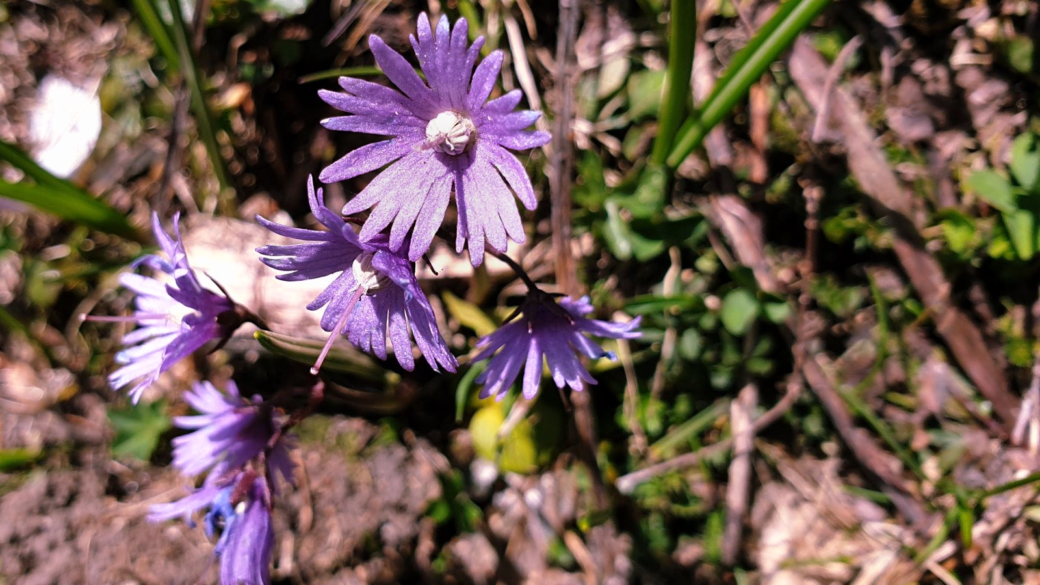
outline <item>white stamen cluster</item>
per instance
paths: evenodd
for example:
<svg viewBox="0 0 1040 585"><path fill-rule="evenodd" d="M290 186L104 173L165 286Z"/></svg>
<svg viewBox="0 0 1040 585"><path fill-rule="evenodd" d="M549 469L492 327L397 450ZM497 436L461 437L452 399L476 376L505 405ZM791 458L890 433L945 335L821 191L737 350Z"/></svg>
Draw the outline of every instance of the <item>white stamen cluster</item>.
<svg viewBox="0 0 1040 585"><path fill-rule="evenodd" d="M366 252L360 255L353 261L352 268L352 273L356 282L363 292L362 294L366 294L380 289L391 284L391 280L381 272L371 265L375 254Z"/></svg>
<svg viewBox="0 0 1040 585"><path fill-rule="evenodd" d="M438 115L428 123L426 130L426 143L432 149L452 155L458 155L465 151L473 138L476 130L472 121L467 117L453 111L445 111Z"/></svg>

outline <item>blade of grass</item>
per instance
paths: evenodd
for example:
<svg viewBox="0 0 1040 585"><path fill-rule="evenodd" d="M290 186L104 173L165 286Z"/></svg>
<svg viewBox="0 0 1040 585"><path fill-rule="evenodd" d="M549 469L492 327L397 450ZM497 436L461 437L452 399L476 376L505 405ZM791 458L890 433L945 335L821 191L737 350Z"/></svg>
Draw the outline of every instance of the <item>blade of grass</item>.
<svg viewBox="0 0 1040 585"><path fill-rule="evenodd" d="M692 115L683 125L675 145L667 159L667 166L676 168L692 151L700 146L708 132L730 112L739 100L744 98L752 85L760 78L770 64L784 51L821 11L830 4L830 0L787 0L778 10L754 35L749 42L734 58L705 101L700 112Z"/></svg>
<svg viewBox="0 0 1040 585"><path fill-rule="evenodd" d="M720 399L709 407L703 410L689 420L685 422L650 446L650 453L657 458L661 458L688 442L690 438L705 430L727 414L730 401L726 399Z"/></svg>
<svg viewBox="0 0 1040 585"><path fill-rule="evenodd" d="M860 397L882 371L887 354L889 331L888 310L884 298L872 277L868 277L876 309L878 324L877 356L873 365L867 376L853 388L842 387L839 393L851 410L867 422L905 465L921 479L926 481L928 476L911 452L898 439L892 430Z"/></svg>
<svg viewBox="0 0 1040 585"><path fill-rule="evenodd" d="M161 54L165 58L170 69L176 71L180 70L180 58L172 40L167 26L162 21L152 0L133 0L134 7L142 24L145 28Z"/></svg>
<svg viewBox="0 0 1040 585"><path fill-rule="evenodd" d="M136 241L142 241L142 237L129 223L124 215L84 191L77 190L71 191L44 184L14 183L0 181L0 196L10 199L27 203L42 211L55 215L66 220L85 225L96 230L132 239Z"/></svg>
<svg viewBox="0 0 1040 585"><path fill-rule="evenodd" d="M351 77L360 77L377 76L382 74L381 68L375 66L361 66L355 67L328 70L314 73L302 76L298 79L298 83L303 84L333 78L337 78L342 76Z"/></svg>
<svg viewBox="0 0 1040 585"><path fill-rule="evenodd" d="M691 96L691 79L696 38L696 4L694 0L672 0L670 10L670 22L668 67L665 80L664 97L658 122L658 131L651 154L651 164L659 166L665 163Z"/></svg>
<svg viewBox="0 0 1040 585"><path fill-rule="evenodd" d="M984 491L979 496L979 502L985 499L1015 489L1039 482L1040 482L1040 472L1036 472L1027 476Z"/></svg>
<svg viewBox="0 0 1040 585"><path fill-rule="evenodd" d="M199 134L203 141L222 192L230 186L214 131L212 121L201 86L199 73L187 35L187 31L178 0L170 0L169 5L174 20L173 33L174 39L183 64L182 71L191 95L191 104Z"/></svg>
<svg viewBox="0 0 1040 585"><path fill-rule="evenodd" d="M54 175L40 166L16 146L0 140L0 159L9 163L20 170L40 184L59 190L76 193L81 191L71 183Z"/></svg>

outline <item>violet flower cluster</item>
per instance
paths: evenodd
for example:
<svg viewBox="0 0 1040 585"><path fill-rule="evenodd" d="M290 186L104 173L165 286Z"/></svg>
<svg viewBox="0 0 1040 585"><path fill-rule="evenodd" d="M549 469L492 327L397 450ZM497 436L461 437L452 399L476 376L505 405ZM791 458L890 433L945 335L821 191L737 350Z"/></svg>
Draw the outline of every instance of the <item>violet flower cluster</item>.
<svg viewBox="0 0 1040 585"><path fill-rule="evenodd" d="M310 369L317 376L335 341L342 336L359 349L385 360L390 348L402 369L413 372L417 354L435 371L456 372L459 364L439 330L435 313L414 272L439 232L453 193L457 209L456 254L467 248L472 266L481 265L486 248L501 255L510 241L525 243L524 229L514 196L530 211L538 205L531 179L514 152L542 146L551 139L548 133L532 129L541 112L516 109L522 97L518 89L492 99L504 57L498 50L479 60L483 37L470 44L466 19L459 19L453 28L443 16L434 29L424 13L410 42L424 79L403 56L374 35L368 40L376 61L394 87L347 77L340 78L341 93L320 90L321 99L346 114L322 122L329 129L384 137L345 155L320 172L323 183L342 181L378 170L378 174L341 210L347 216L371 209L358 233L351 222L326 208L323 191L308 181L309 210L323 229L313 230L281 225L258 216L259 223L273 233L298 242L258 247L259 259L287 282L333 277L306 309L321 312L320 327L330 334ZM215 542L222 584L267 584L274 536L270 516L277 475L291 482L293 473L286 430L312 411L322 394L312 394L309 407L285 414L257 396L246 400L231 381L224 393L202 380L184 398L199 414L175 418L175 426L191 432L173 439L173 463L185 476L206 478L182 500L152 507L149 520L191 519L204 510L204 532ZM133 401L175 363L211 343L219 348L243 322L264 323L226 296L204 288L188 262L176 215L173 219L173 238L164 231L156 214L152 226L164 256L148 256L134 265L151 267L157 277L126 273L119 281L136 294L134 313L125 317L89 317L94 320L134 322L139 328L126 335L109 383L116 388L129 385ZM523 371L522 392L529 400L537 396L545 365L557 387L580 391L595 381L580 359L615 358L589 337L637 339L639 319L619 324L586 318L593 309L587 298L559 300L537 288L520 267L510 262L529 286L528 297L502 328L479 340L473 361L490 360L476 381L484 387L480 396L503 398Z"/></svg>

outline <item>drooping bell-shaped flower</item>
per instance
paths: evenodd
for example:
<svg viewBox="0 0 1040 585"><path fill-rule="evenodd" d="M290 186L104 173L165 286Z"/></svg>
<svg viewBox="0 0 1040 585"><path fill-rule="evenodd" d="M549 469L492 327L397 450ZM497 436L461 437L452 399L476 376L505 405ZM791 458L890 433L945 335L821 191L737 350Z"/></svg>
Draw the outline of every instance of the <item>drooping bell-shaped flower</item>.
<svg viewBox="0 0 1040 585"><path fill-rule="evenodd" d="M210 382L204 381L195 384L184 400L201 414L175 417L174 425L183 429L193 429L193 432L174 438L173 465L186 475L196 476L220 464L229 469L239 469L266 450L266 464L278 472L287 480L291 480L291 465L288 453L288 438L278 434L278 422L272 409L263 405L260 396L254 396L251 401L241 396L234 382L229 380L226 393L217 390ZM273 437L278 437L274 445L269 445Z"/></svg>
<svg viewBox="0 0 1040 585"><path fill-rule="evenodd" d="M172 238L163 230L158 215L153 213L153 230L165 256L147 255L136 263L168 275L168 282L134 273L120 275L120 284L136 293L134 313L126 317L84 316L87 321L135 322L139 327L123 338L124 348L114 356L121 367L110 374L109 382L115 389L134 383L128 393L134 402L138 401L145 388L155 382L162 373L213 339L226 340L243 320L238 307L227 297L203 288L188 261L179 230L179 215L173 218L174 234Z"/></svg>
<svg viewBox="0 0 1040 585"><path fill-rule="evenodd" d="M546 364L557 387L569 386L573 390L583 390L586 384L596 383L580 361L578 353L593 359L605 358L616 359L613 353L605 351L585 335L619 339L634 339L642 335L636 329L641 321L639 317L627 323L613 323L585 318L593 309L587 297L576 300L565 298L558 302L551 296L539 290L532 290L519 308L515 318L479 341L477 347L483 349L473 358L474 362L490 358L485 370L477 377L476 382L484 386L480 394L483 399L493 395L501 399L518 377L521 368L525 368L522 390L525 398L532 399L538 392L543 372L543 359Z"/></svg>
<svg viewBox="0 0 1040 585"><path fill-rule="evenodd" d="M246 470L230 476L222 463L207 479L204 485L186 497L174 502L152 506L148 519L154 523L181 517L189 521L194 512L205 509L204 530L208 538L218 538L213 552L220 558L220 581L222 585L266 585L269 581L269 568L274 539L270 513L271 505L271 490L265 475Z"/></svg>
<svg viewBox="0 0 1040 585"><path fill-rule="evenodd" d="M457 362L438 331L433 311L414 274L414 265L402 252L391 251L384 235L366 242L360 241L350 225L325 207L321 188L316 193L312 182L308 182L308 196L312 213L328 231L318 231L283 226L258 217L259 222L274 233L306 242L302 244L264 246L257 249L264 264L287 273L278 275L280 280L297 281L337 275L330 285L307 306L310 311L326 307L319 325L331 335L311 372L316 374L336 337L341 334L360 349L386 360L387 333L398 362L407 370L414 370L411 342L412 337L423 356L436 372L440 366L452 373L456 370Z"/></svg>

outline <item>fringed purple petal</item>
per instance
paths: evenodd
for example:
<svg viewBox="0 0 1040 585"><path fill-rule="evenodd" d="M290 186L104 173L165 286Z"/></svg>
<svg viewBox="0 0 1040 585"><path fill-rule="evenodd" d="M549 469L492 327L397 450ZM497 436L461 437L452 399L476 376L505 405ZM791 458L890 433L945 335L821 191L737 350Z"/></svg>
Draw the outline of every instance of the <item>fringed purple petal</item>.
<svg viewBox="0 0 1040 585"><path fill-rule="evenodd" d="M324 183L332 183L346 180L380 168L414 151L417 144L421 144L424 136L420 131L415 133L399 136L393 139L369 144L354 150L322 170L319 176L319 180Z"/></svg>
<svg viewBox="0 0 1040 585"><path fill-rule="evenodd" d="M507 136L526 129L536 122L542 116L540 111L522 110L499 116L492 117L480 125L479 130L486 136L498 137L503 136Z"/></svg>
<svg viewBox="0 0 1040 585"><path fill-rule="evenodd" d="M513 150L525 150L545 145L552 139L549 133L541 131L521 131L502 136L496 136L492 139L503 147Z"/></svg>
<svg viewBox="0 0 1040 585"><path fill-rule="evenodd" d="M439 371L438 364L449 372L454 373L459 363L451 353L437 328L436 321L432 308L424 295L420 295L405 301L408 313L408 317L417 347L434 371Z"/></svg>
<svg viewBox="0 0 1040 585"><path fill-rule="evenodd" d="M470 90L467 96L465 106L468 111L476 111L486 102L492 91L501 69L504 55L501 51L494 51L477 66L472 78Z"/></svg>
<svg viewBox="0 0 1040 585"><path fill-rule="evenodd" d="M533 337L529 347L525 369L522 389L523 395L526 399L531 400L536 396L539 389L543 373L543 356L542 349L537 337Z"/></svg>
<svg viewBox="0 0 1040 585"><path fill-rule="evenodd" d="M190 517L197 510L210 505L216 498L221 489L216 486L205 486L196 490L189 495L177 501L164 504L151 505L147 518L148 522L161 522L176 518L181 518L186 522L191 523Z"/></svg>
<svg viewBox="0 0 1040 585"><path fill-rule="evenodd" d="M404 305L404 294L401 289L387 291L383 294L393 301L389 303L389 310L388 333L395 357L403 369L410 371L414 371L414 359L412 353L411 338Z"/></svg>
<svg viewBox="0 0 1040 585"><path fill-rule="evenodd" d="M523 96L522 90L514 89L499 97L489 101L480 108L478 113L475 112L475 120L479 120L481 125L488 122L493 121L496 117L505 115L513 111L519 104Z"/></svg>
<svg viewBox="0 0 1040 585"><path fill-rule="evenodd" d="M454 181L454 174L446 173L435 181L431 186L415 224L408 253L408 259L414 262L419 260L429 249L435 235L442 223L451 194Z"/></svg>
<svg viewBox="0 0 1040 585"><path fill-rule="evenodd" d="M495 144L481 145L482 153L503 177L516 195L528 210L534 210L537 206L537 201L531 181L524 168L515 155Z"/></svg>
<svg viewBox="0 0 1040 585"><path fill-rule="evenodd" d="M424 150L409 154L376 177L361 193L348 203L344 209L344 214L352 214L376 206L363 227L359 236L363 241L367 241L395 221L402 207L426 194L433 183L447 172L444 164L434 151ZM412 223L406 222L404 229L410 228Z"/></svg>
<svg viewBox="0 0 1040 585"><path fill-rule="evenodd" d="M274 541L265 480L258 478L249 490L244 511L229 520L217 548L221 559L220 575L222 585L267 585L269 581L269 568Z"/></svg>
<svg viewBox="0 0 1040 585"><path fill-rule="evenodd" d="M377 63L387 77L409 98L416 103L434 103L437 99L436 95L422 80L416 73L410 64L398 53L392 49L381 39L372 34L369 38L369 44Z"/></svg>

